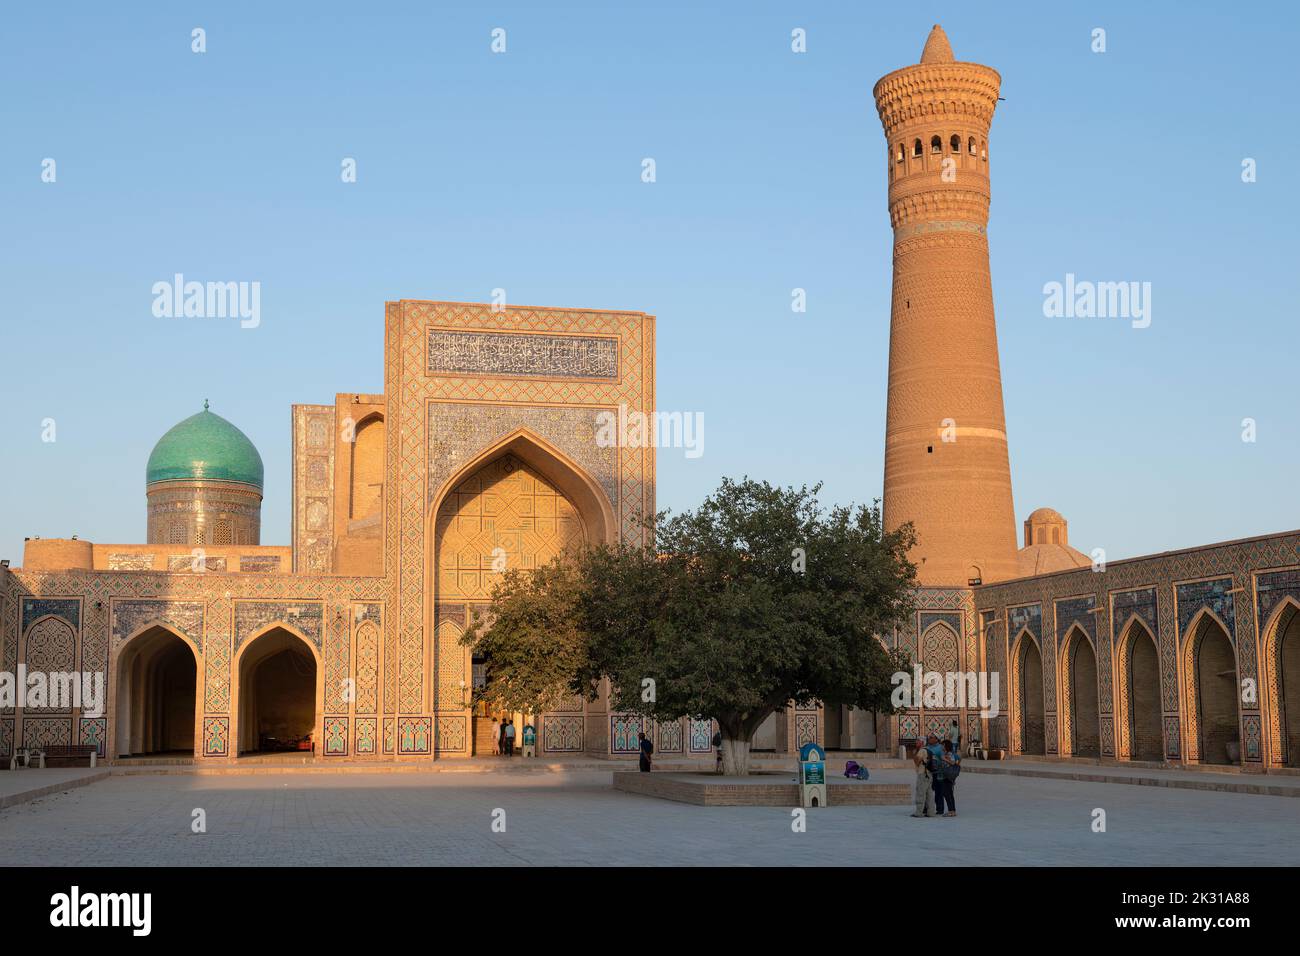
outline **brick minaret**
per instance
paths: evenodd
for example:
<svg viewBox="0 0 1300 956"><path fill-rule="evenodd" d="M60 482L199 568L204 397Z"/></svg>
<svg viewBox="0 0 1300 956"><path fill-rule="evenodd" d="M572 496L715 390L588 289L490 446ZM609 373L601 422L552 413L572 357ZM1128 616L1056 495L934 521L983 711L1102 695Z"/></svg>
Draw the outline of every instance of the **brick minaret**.
<svg viewBox="0 0 1300 956"><path fill-rule="evenodd" d="M999 94L1000 76L992 67L955 61L946 35L937 24L928 38L919 64L891 72L878 81L873 92L887 141L890 220L894 229L893 274L883 509L886 528L912 521L919 539L913 555L922 585L964 585L978 575L985 583L1015 576L1016 539L986 232L990 195L988 133Z"/></svg>

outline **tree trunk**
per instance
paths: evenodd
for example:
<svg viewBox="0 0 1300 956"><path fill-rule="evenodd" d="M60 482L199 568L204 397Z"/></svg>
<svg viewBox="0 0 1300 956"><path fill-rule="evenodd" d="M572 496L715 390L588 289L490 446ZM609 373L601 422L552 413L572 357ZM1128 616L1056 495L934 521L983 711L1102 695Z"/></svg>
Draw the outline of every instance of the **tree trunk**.
<svg viewBox="0 0 1300 956"><path fill-rule="evenodd" d="M723 774L729 776L747 776L749 773L751 740L735 740L724 735L722 741L722 754Z"/></svg>

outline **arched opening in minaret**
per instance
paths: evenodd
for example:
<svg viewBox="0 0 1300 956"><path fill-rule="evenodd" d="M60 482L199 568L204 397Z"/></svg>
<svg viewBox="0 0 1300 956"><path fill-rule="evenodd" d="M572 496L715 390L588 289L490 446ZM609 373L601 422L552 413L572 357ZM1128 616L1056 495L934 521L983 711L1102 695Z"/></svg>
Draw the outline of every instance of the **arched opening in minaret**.
<svg viewBox="0 0 1300 956"><path fill-rule="evenodd" d="M953 134L950 140L950 147L953 154L960 154L961 150L961 143L960 136L956 134Z"/></svg>
<svg viewBox="0 0 1300 956"><path fill-rule="evenodd" d="M1021 732L1020 753L1032 755L1045 755L1045 713L1044 708L1042 659L1036 642L1026 634L1021 636L1018 658L1017 675L1018 703Z"/></svg>
<svg viewBox="0 0 1300 956"><path fill-rule="evenodd" d="M120 756L193 756L196 712L197 662L193 649L184 640L165 627L155 625L134 637L123 648L118 660L115 710L116 728L116 753Z"/></svg>
<svg viewBox="0 0 1300 956"><path fill-rule="evenodd" d="M313 753L315 749L315 730L319 705L317 662L307 644L297 635L282 627L273 627L241 648L238 666L238 746L240 754L282 752L287 751Z"/></svg>
<svg viewBox="0 0 1300 956"><path fill-rule="evenodd" d="M968 140L968 152L973 157L977 155L977 147L975 137L970 137Z"/></svg>
<svg viewBox="0 0 1300 956"><path fill-rule="evenodd" d="M930 145L931 153L937 154L942 152L942 140L937 134L931 137Z"/></svg>
<svg viewBox="0 0 1300 956"><path fill-rule="evenodd" d="M913 157L918 158L922 156L923 152L922 142L920 138L914 139L913 150Z"/></svg>
<svg viewBox="0 0 1300 956"><path fill-rule="evenodd" d="M1081 630L1076 627L1067 639L1067 664L1070 687L1071 751L1074 756L1095 758L1100 756L1097 672L1097 662L1091 643Z"/></svg>
<svg viewBox="0 0 1300 956"><path fill-rule="evenodd" d="M1142 761L1163 761L1163 748L1159 664L1155 642L1148 628L1135 618L1121 640L1121 680L1125 682L1120 707L1127 712L1119 714L1128 726L1130 759Z"/></svg>
<svg viewBox="0 0 1300 956"><path fill-rule="evenodd" d="M1203 614L1192 635L1197 718L1201 763L1228 764L1236 763L1228 754L1228 745L1238 743L1237 690L1235 654L1231 642L1220 623L1209 614Z"/></svg>

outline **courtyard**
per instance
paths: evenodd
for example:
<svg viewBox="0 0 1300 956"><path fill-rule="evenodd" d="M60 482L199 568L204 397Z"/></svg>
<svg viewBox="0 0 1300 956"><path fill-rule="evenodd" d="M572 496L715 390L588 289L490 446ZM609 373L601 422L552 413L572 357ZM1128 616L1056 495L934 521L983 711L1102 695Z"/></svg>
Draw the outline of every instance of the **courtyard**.
<svg viewBox="0 0 1300 956"><path fill-rule="evenodd" d="M794 832L789 808L698 807L615 792L607 770L552 772L410 773L396 774L318 773L119 775L0 811L0 865L61 866L331 866L884 865L1241 866L1286 864L1300 844L1300 805L1296 798L985 774L964 774L957 788L958 818L912 819L910 807L833 807L807 811L806 832ZM872 771L873 782L911 782L907 769ZM1093 832L1094 810L1105 810L1106 832ZM207 832L191 832L196 810L201 810Z"/></svg>

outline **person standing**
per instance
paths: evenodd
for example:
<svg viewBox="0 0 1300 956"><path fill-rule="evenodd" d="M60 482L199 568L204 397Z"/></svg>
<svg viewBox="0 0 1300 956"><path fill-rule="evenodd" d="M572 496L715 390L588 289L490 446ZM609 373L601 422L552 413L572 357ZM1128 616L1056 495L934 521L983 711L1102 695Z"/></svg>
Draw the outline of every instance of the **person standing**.
<svg viewBox="0 0 1300 956"><path fill-rule="evenodd" d="M644 732L639 732L639 770L642 772L651 772L651 756L653 752L653 745L651 741Z"/></svg>
<svg viewBox="0 0 1300 956"><path fill-rule="evenodd" d="M502 731L502 723L494 716L492 724L492 751L493 755L500 755L501 751Z"/></svg>
<svg viewBox="0 0 1300 956"><path fill-rule="evenodd" d="M523 757L536 757L536 752L535 748L536 734L535 729L531 723L524 725L522 738L523 746Z"/></svg>
<svg viewBox="0 0 1300 956"><path fill-rule="evenodd" d="M943 759L944 765L943 798L947 803L948 809L947 816L952 817L956 816L954 793L954 788L957 777L960 773L960 755L952 745L950 741L945 741Z"/></svg>
<svg viewBox="0 0 1300 956"><path fill-rule="evenodd" d="M945 807L946 791L944 787L945 779L945 764L943 759L944 749L936 734L930 733L926 748L937 817L945 815Z"/></svg>
<svg viewBox="0 0 1300 956"><path fill-rule="evenodd" d="M715 772L719 774L723 774L722 736L719 729L713 736L712 741L712 745L715 750L716 758Z"/></svg>
<svg viewBox="0 0 1300 956"><path fill-rule="evenodd" d="M516 729L513 723L513 720L508 718L505 727L506 756L512 757L514 753L514 749L516 734Z"/></svg>
<svg viewBox="0 0 1300 956"><path fill-rule="evenodd" d="M914 790L915 811L912 817L929 817L934 816L935 805L934 794L927 764L929 755L925 745L925 739L917 738L913 758L916 775Z"/></svg>
<svg viewBox="0 0 1300 956"><path fill-rule="evenodd" d="M947 740L951 742L953 752L960 755L960 746L961 736L958 722L955 718L951 723L947 736Z"/></svg>
<svg viewBox="0 0 1300 956"><path fill-rule="evenodd" d="M506 747L506 723L503 719L499 726L498 733L498 755L504 755Z"/></svg>

